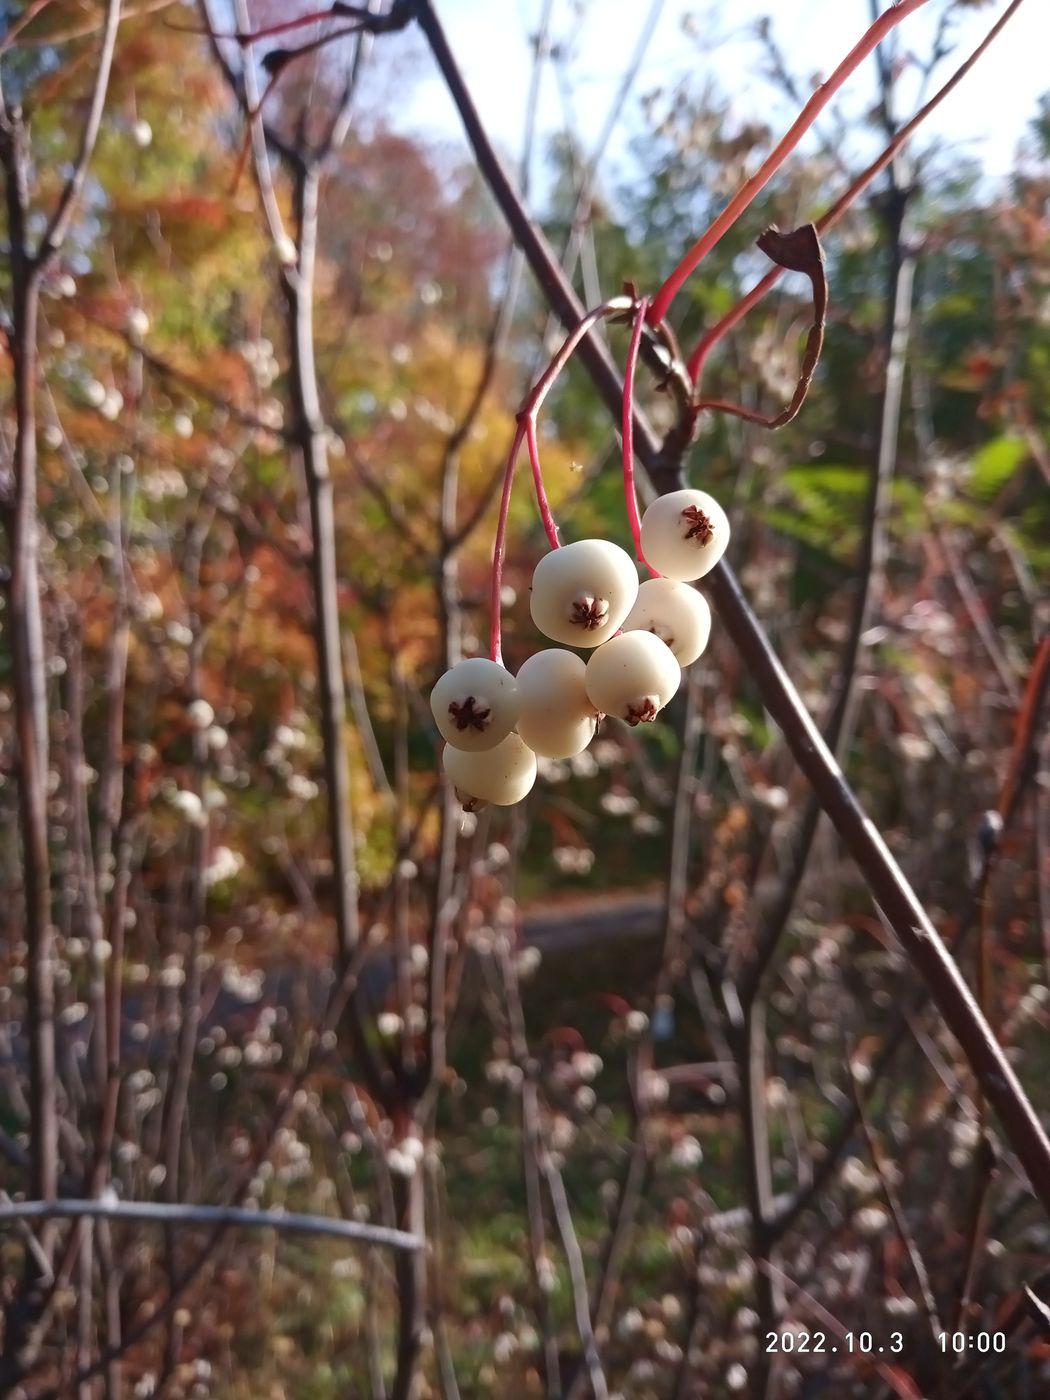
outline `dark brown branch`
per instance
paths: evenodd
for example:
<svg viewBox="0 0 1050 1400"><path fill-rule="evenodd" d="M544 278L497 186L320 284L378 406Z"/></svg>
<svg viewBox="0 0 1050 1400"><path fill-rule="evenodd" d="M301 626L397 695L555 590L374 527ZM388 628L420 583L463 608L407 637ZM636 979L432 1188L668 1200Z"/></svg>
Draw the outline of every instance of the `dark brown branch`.
<svg viewBox="0 0 1050 1400"><path fill-rule="evenodd" d="M1016 724L1009 768L995 809L1001 823L996 838L983 843L981 863L957 919L958 931L952 952L958 960L982 906L986 891L1001 850L1003 835L1010 829L1016 817L1022 795L1038 760L1038 739L1042 714L1050 687L1050 638L1045 638L1033 662ZM778 1236L787 1231L815 1199L833 1175L858 1126L859 1115L855 1104L843 1117L817 1163L810 1182L778 1205L773 1228ZM909 1037L911 1024L927 1003L928 989L921 986L902 1012L872 1065L866 1088L869 1098L883 1081Z"/></svg>
<svg viewBox="0 0 1050 1400"><path fill-rule="evenodd" d="M864 510L864 532L856 568L858 581L847 638L840 662L834 700L824 725L825 742L837 759L846 751L855 720L857 670L864 635L870 627L882 592L886 551L886 530L892 480L896 470L904 367L912 319L915 252L904 240L905 201L890 203L891 217L887 230L889 254L884 335L887 367L878 412L877 443ZM756 993L790 917L805 871L822 809L817 793L810 793L792 836L785 868L766 907L762 931L741 982L741 998L746 1004Z"/></svg>
<svg viewBox="0 0 1050 1400"><path fill-rule="evenodd" d="M866 881L873 896L955 1037L990 1100L1038 1198L1050 1211L1050 1143L1009 1062L976 1005L962 975L878 831L865 814L746 601L729 566L723 559L707 577L710 595L765 704ZM542 235L523 207L487 135L431 2L419 0L419 20L457 107L480 168L543 289L567 326L576 326L585 314ZM580 343L580 355L610 412L618 419L622 409L622 381L604 346L590 333ZM638 414L635 428L636 450L658 491L670 490L681 482L680 462L666 456L648 423Z"/></svg>
<svg viewBox="0 0 1050 1400"><path fill-rule="evenodd" d="M423 1329L426 1325L426 1257L421 1249L415 1252L399 1252L393 1261L398 1297L397 1344L396 1371L390 1394L392 1400L410 1400L417 1392L417 1376ZM392 1182L397 1224L401 1231L423 1242L425 1238L425 1209L423 1168L419 1167L411 1177L396 1176Z"/></svg>

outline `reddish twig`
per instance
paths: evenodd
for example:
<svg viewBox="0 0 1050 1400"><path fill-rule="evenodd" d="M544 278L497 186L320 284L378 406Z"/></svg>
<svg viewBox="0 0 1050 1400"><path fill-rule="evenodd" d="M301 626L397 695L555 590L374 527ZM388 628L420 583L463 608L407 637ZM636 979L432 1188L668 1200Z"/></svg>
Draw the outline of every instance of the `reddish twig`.
<svg viewBox="0 0 1050 1400"><path fill-rule="evenodd" d="M501 633L502 621L502 578L506 547L506 537L515 466L526 431L526 425L519 421L508 457L505 473L493 550L490 587L490 655L493 662L502 663Z"/></svg>
<svg viewBox="0 0 1050 1400"><path fill-rule="evenodd" d="M939 90L896 134L882 152L815 223L819 235L834 227L878 175L885 170L919 127L962 80L1016 12L1024 0L1013 0L981 42ZM699 382L706 360L711 351L779 281L784 269L777 267L772 270L714 326L701 338L688 361L688 372L694 384Z"/></svg>
<svg viewBox="0 0 1050 1400"><path fill-rule="evenodd" d="M643 563L653 577L659 577L658 573L645 560L641 543L641 524L634 476L633 411L635 373L647 308L648 299L644 297L638 301L625 368L622 416L622 449L624 484L626 508L637 560Z"/></svg>
<svg viewBox="0 0 1050 1400"><path fill-rule="evenodd" d="M741 592L735 577L723 558L707 577L709 593L762 698L893 930L986 1091L1034 1191L1046 1209L1050 1210L1050 1142L1002 1049L976 1005L956 965L893 855L858 801ZM488 137L430 0L418 0L418 18L463 120L481 170L543 287L566 324L580 326L582 309L544 237L524 209ZM581 357L609 410L618 421L622 408L623 384L607 352L588 326L579 333ZM672 490L682 482L677 462L668 461L654 432L635 409L635 429L637 450L659 490Z"/></svg>
<svg viewBox="0 0 1050 1400"><path fill-rule="evenodd" d="M876 20L825 82L818 87L786 134L763 163L757 172L744 183L704 234L696 242L665 281L654 299L649 312L649 322L658 323L664 319L677 292L702 260L737 221L798 145L817 117L852 74L885 37L910 14L925 4L927 0L899 0Z"/></svg>
<svg viewBox="0 0 1050 1400"><path fill-rule="evenodd" d="M543 479L536 430L535 418L530 416L526 421L526 442L538 505L545 533L552 549L560 548L559 533L550 506Z"/></svg>
<svg viewBox="0 0 1050 1400"><path fill-rule="evenodd" d="M1050 636L1043 636L1033 661L1018 713L1007 779L1002 789L997 809L1004 825L1009 821L1024 783L1026 767L1032 762L1035 752L1035 738L1041 713L1050 685Z"/></svg>
<svg viewBox="0 0 1050 1400"><path fill-rule="evenodd" d="M535 428L539 410L558 377L579 345L600 320L633 310L633 298L621 295L582 315L526 398L517 416L517 425L505 468L502 494L493 549L490 594L490 657L497 662L502 661L501 601L503 568L505 560L507 531L514 475L522 444L528 441L538 504L548 538L555 549L559 544L557 527L550 510L542 480L535 437Z"/></svg>

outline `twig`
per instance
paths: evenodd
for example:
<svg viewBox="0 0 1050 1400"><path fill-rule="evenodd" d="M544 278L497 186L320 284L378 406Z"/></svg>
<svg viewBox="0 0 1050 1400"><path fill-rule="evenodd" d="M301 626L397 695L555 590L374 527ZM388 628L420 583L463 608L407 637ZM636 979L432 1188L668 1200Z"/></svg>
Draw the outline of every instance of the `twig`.
<svg viewBox="0 0 1050 1400"><path fill-rule="evenodd" d="M853 1101L873 1165L879 1178L881 1188L901 1242L905 1249L924 1304L934 1343L938 1340L941 1326L928 1272L914 1236L908 1228L887 1164L884 1160L865 1110L851 1056L846 1055Z"/></svg>
<svg viewBox="0 0 1050 1400"><path fill-rule="evenodd" d="M528 444L538 505L551 548L558 547L557 529L547 501L539 466L535 430L538 412L558 376L580 344L586 342L593 327L600 321L633 309L633 298L624 296L611 299L590 312L582 313L543 373L527 396L517 416L517 424L504 471L504 479L492 556L490 595L490 654L492 661L501 662L502 582L508 523L515 471L522 444Z"/></svg>
<svg viewBox="0 0 1050 1400"><path fill-rule="evenodd" d="M858 581L847 639L840 662L835 694L823 731L827 746L837 758L846 752L855 725L858 665L864 637L878 608L885 581L886 533L892 483L897 463L903 379L912 318L915 251L905 240L906 199L890 200L888 232L889 265L885 298L885 329L886 368L879 410L877 444L864 510L864 531L856 571ZM745 1004L755 995L783 934L802 883L822 809L816 795L811 793L792 833L787 861L774 893L767 901L761 934L740 982L740 996Z"/></svg>
<svg viewBox="0 0 1050 1400"><path fill-rule="evenodd" d="M108 0L94 84L89 108L81 134L79 149L70 174L44 232L34 259L36 274L43 272L62 246L76 211L100 129L120 18L121 0Z"/></svg>
<svg viewBox="0 0 1050 1400"><path fill-rule="evenodd" d="M658 575L644 560L641 542L641 527L634 473L633 412L635 374L648 302L643 296L637 303L624 372L624 386L621 422L622 451L625 503L637 560L643 563L653 577Z"/></svg>
<svg viewBox="0 0 1050 1400"><path fill-rule="evenodd" d="M855 1364L870 1365L900 1400L921 1400L920 1393L910 1375L898 1367L872 1357L861 1357L857 1354L854 1358ZM841 1341L845 1342L848 1332L839 1321L810 1294L774 1265L770 1264L769 1268L785 1283L791 1284L797 1297L818 1322Z"/></svg>
<svg viewBox="0 0 1050 1400"><path fill-rule="evenodd" d="M993 666L1008 699L1016 706L1020 697L1016 675L1000 643L994 626L969 573L952 540L950 530L941 526L933 509L926 509L927 520L934 538L941 551L957 592L978 638Z"/></svg>
<svg viewBox="0 0 1050 1400"><path fill-rule="evenodd" d="M694 414L704 410L726 413L774 431L787 425L797 417L806 399L823 347L828 301L828 292L824 254L815 225L806 224L785 235L773 225L757 239L757 247L780 267L803 273L811 281L813 317L807 336L803 359L794 391L787 405L775 415L766 415L745 405L719 400L700 399L691 407Z"/></svg>
<svg viewBox="0 0 1050 1400"><path fill-rule="evenodd" d="M931 99L922 106L908 122L903 125L882 152L816 222L815 226L820 235L833 228L878 175L888 167L922 124L963 79L1019 8L1024 0L1013 0L981 42ZM737 325L780 279L783 269L777 268L770 272L700 339L688 362L688 370L693 383L699 382L706 359L716 344Z"/></svg>
<svg viewBox="0 0 1050 1400"><path fill-rule="evenodd" d="M861 872L871 892L986 1091L1041 1203L1050 1211L1050 1143L1009 1062L976 1005L954 961L877 829L865 814L748 605L724 558L707 577L709 593L774 722L781 728L796 759ZM522 206L490 142L430 1L419 0L419 19L462 119L481 170L553 306L568 326L578 325L584 313L543 237ZM610 412L618 419L622 406L623 384L603 345L590 334L581 341L580 354ZM649 424L635 412L635 447L658 489L670 490L681 480L680 463L665 456Z"/></svg>
<svg viewBox="0 0 1050 1400"><path fill-rule="evenodd" d="M761 1337L776 1327L782 1304L776 1273L771 1266L775 1237L770 1228L773 1205L772 1173L766 1093L766 1018L764 997L756 996L742 1010L742 1020L736 1027L736 1055L741 1088L744 1168L746 1192L750 1215L750 1250L755 1272L755 1304L758 1315L757 1331ZM765 1348L760 1348L755 1361L752 1392L755 1400L766 1400L772 1373L772 1357Z"/></svg>
<svg viewBox="0 0 1050 1400"><path fill-rule="evenodd" d="M543 1153L542 1164L555 1217L569 1269L576 1322L584 1352L584 1358L593 1394L594 1400L608 1400L609 1392L597 1348L591 1319L584 1262L575 1230L562 1176L554 1164L549 1153Z"/></svg>
<svg viewBox="0 0 1050 1400"><path fill-rule="evenodd" d="M897 0L869 29L824 83L820 84L784 137L765 160L757 172L745 182L705 233L701 236L668 277L654 298L649 315L650 322L658 323L663 320L677 292L701 261L740 217L797 146L816 118L844 83L886 36L911 13L925 4L927 0Z"/></svg>
<svg viewBox="0 0 1050 1400"><path fill-rule="evenodd" d="M166 1225L206 1226L227 1228L272 1229L281 1232L311 1234L412 1252L422 1250L424 1242L420 1236L408 1231L310 1214L258 1210L221 1206L86 1199L64 1199L0 1203L0 1227L10 1221L48 1219L95 1219L141 1221Z"/></svg>

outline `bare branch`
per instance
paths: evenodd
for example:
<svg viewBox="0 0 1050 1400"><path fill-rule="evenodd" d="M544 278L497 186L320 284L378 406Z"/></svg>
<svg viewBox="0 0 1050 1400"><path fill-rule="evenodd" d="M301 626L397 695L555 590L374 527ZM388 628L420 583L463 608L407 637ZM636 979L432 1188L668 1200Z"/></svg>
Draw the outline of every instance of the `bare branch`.
<svg viewBox="0 0 1050 1400"><path fill-rule="evenodd" d="M711 597L774 722L780 726L796 759L861 872L871 892L960 1045L989 1098L1038 1198L1050 1210L1050 1142L1002 1049L976 1005L959 970L888 847L861 806L743 596L733 572L723 559L707 577ZM542 234L526 213L485 131L432 4L419 0L419 20L459 112L479 165L501 210L511 225L543 289L567 326L577 327L585 314ZM616 422L622 407L623 382L603 345L590 333L582 339L579 354ZM672 490L681 480L679 464L667 460L649 423L635 414L636 449L658 490Z"/></svg>
<svg viewBox="0 0 1050 1400"><path fill-rule="evenodd" d="M165 1225L203 1226L227 1228L272 1229L280 1232L308 1234L413 1252L421 1250L424 1243L421 1237L408 1231L316 1215L271 1210L265 1211L234 1207L129 1201L60 1199L53 1201L32 1201L0 1203L0 1228L8 1221L50 1219L103 1219L117 1221L140 1221Z"/></svg>
<svg viewBox="0 0 1050 1400"><path fill-rule="evenodd" d="M35 271L38 275L46 268L64 241L74 216L100 129L120 18L121 0L108 0L106 15L94 85L88 113L81 136L79 149L73 168L51 217L34 258Z"/></svg>
<svg viewBox="0 0 1050 1400"><path fill-rule="evenodd" d="M695 268L746 210L796 147L822 110L869 54L874 51L887 35L910 14L925 4L928 0L899 0L872 23L869 29L824 83L820 84L786 134L756 172L740 188L709 228L694 245L668 277L654 298L649 319L655 324L663 320L675 295Z"/></svg>

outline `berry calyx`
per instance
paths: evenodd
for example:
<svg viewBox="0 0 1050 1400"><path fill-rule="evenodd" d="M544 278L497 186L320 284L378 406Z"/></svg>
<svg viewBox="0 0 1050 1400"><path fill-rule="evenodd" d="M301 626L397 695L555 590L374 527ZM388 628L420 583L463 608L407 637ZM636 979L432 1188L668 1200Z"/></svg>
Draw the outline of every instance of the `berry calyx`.
<svg viewBox="0 0 1050 1400"><path fill-rule="evenodd" d="M574 625L578 625L588 631L597 629L607 620L609 608L606 600L586 595L573 601L571 609L571 620Z"/></svg>
<svg viewBox="0 0 1050 1400"><path fill-rule="evenodd" d="M586 690L592 705L601 712L616 716L631 726L652 721L678 690L681 678L681 669L671 649L652 632L636 630L623 632L595 651L587 663Z"/></svg>
<svg viewBox="0 0 1050 1400"><path fill-rule="evenodd" d="M466 751L447 744L442 754L443 768L455 787L458 796L468 810L476 810L477 806L487 803L499 806L513 805L525 797L535 782L537 771L536 755L516 733L510 733L492 748L484 751Z"/></svg>
<svg viewBox="0 0 1050 1400"><path fill-rule="evenodd" d="M451 702L448 707L448 712L454 723L457 730L461 732L467 729L473 729L481 733L485 733L492 710L480 705L472 694L462 702Z"/></svg>
<svg viewBox="0 0 1050 1400"><path fill-rule="evenodd" d="M619 630L636 597L638 589L637 568L626 551L605 540L589 539L575 542L552 551L541 559L534 572L530 602L532 617L539 630L554 641L584 648L599 647Z"/></svg>
<svg viewBox="0 0 1050 1400"><path fill-rule="evenodd" d="M658 706L651 697L647 697L643 700L633 704L629 704L625 716L625 722L633 727L642 722L653 722L658 714Z"/></svg>
<svg viewBox="0 0 1050 1400"><path fill-rule="evenodd" d="M462 751L487 751L498 745L513 729L518 713L518 690L513 677L500 664L484 658L472 658L459 663L441 677L431 692L431 706L438 729L448 743Z"/></svg>
<svg viewBox="0 0 1050 1400"><path fill-rule="evenodd" d="M708 493L699 490L683 489L658 498L646 510L641 526L641 543L644 556L652 568L674 580L689 582L704 576L715 566L724 553L730 539L730 525L724 510Z"/></svg>
<svg viewBox="0 0 1050 1400"><path fill-rule="evenodd" d="M711 632L711 612L708 603L695 588L671 578L663 577L649 580L641 585L635 604L623 625L625 632L634 630L651 632L669 647L681 667L691 665L706 649Z"/></svg>
<svg viewBox="0 0 1050 1400"><path fill-rule="evenodd" d="M709 544L714 534L714 526L710 518L697 506L688 506L681 513L681 517L687 526L685 538L689 540L696 539L702 547Z"/></svg>

